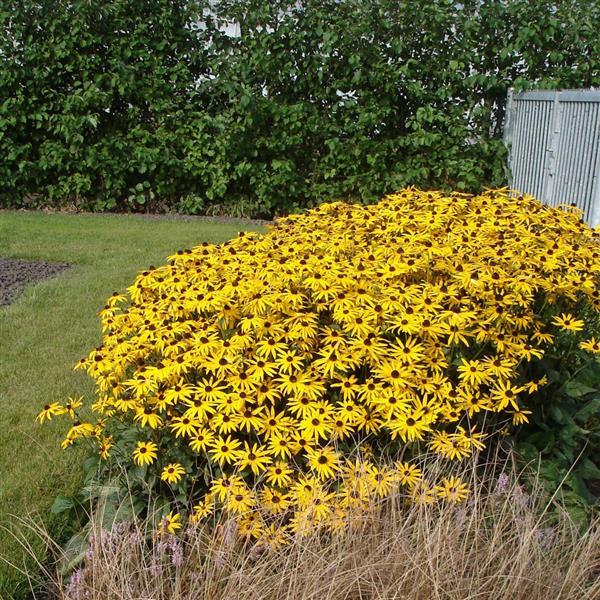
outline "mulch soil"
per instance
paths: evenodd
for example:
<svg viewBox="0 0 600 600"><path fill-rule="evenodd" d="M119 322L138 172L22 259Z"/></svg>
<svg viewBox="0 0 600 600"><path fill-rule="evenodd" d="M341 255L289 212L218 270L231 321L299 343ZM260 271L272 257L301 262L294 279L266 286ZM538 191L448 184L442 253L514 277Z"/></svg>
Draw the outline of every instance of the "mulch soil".
<svg viewBox="0 0 600 600"><path fill-rule="evenodd" d="M17 259L4 259L0 258L0 306L5 306L11 303L23 289L27 285L31 283L35 283L55 276L70 267L65 263L52 263L28 261Z"/></svg>

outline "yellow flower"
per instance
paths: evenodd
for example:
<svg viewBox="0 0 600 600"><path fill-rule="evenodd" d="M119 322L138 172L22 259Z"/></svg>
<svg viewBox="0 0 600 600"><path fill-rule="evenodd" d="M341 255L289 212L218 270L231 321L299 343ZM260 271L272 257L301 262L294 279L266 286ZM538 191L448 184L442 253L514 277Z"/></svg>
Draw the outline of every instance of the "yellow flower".
<svg viewBox="0 0 600 600"><path fill-rule="evenodd" d="M290 468L288 463L283 461L278 461L266 469L265 479L270 484L282 488L288 487L292 480L293 469Z"/></svg>
<svg viewBox="0 0 600 600"><path fill-rule="evenodd" d="M530 422L527 415L532 414L532 412L524 409L521 409L513 412L512 421L514 425L518 425Z"/></svg>
<svg viewBox="0 0 600 600"><path fill-rule="evenodd" d="M161 480L165 481L171 484L178 483L182 477L185 473L185 469L178 463L171 463L164 467L161 473Z"/></svg>
<svg viewBox="0 0 600 600"><path fill-rule="evenodd" d="M162 532L167 532L173 535L177 533L177 532L182 526L180 522L181 515L172 511L161 520L161 528Z"/></svg>
<svg viewBox="0 0 600 600"><path fill-rule="evenodd" d="M50 421L53 416L65 414L67 410L57 402L53 402L45 405L36 418L41 424L46 420Z"/></svg>
<svg viewBox="0 0 600 600"><path fill-rule="evenodd" d="M147 406L148 407L136 409L136 414L134 418L135 421L139 422L142 427L148 426L153 429L157 429L162 423L161 417L154 412L151 407Z"/></svg>
<svg viewBox="0 0 600 600"><path fill-rule="evenodd" d="M254 493L245 486L236 486L232 491L232 493L227 496L226 503L227 510L237 514L243 514L251 511L255 503Z"/></svg>
<svg viewBox="0 0 600 600"><path fill-rule="evenodd" d="M143 466L151 464L155 461L158 455L158 448L156 444L152 442L147 442L139 441L133 453L133 458L136 464Z"/></svg>
<svg viewBox="0 0 600 600"><path fill-rule="evenodd" d="M471 454L471 449L469 445L464 443L459 437L444 431L437 432L433 432L429 447L434 451L451 460L461 459Z"/></svg>
<svg viewBox="0 0 600 600"><path fill-rule="evenodd" d="M258 539L264 531L264 524L261 519L259 514L256 512L246 512L239 517L238 522L238 532L242 537Z"/></svg>
<svg viewBox="0 0 600 600"><path fill-rule="evenodd" d="M502 381L497 383L496 387L493 388L491 396L496 403L495 409L499 411L510 405L516 410L519 410L519 406L517 402L518 395L522 390L523 388L513 386L510 381Z"/></svg>
<svg viewBox="0 0 600 600"><path fill-rule="evenodd" d="M198 452L206 451L208 447L212 445L215 439L215 435L210 429L202 428L195 431L189 443L190 448L195 452L200 453Z"/></svg>
<svg viewBox="0 0 600 600"><path fill-rule="evenodd" d="M484 363L478 360L472 360L468 361L463 358L461 360L462 364L458 368L459 376L462 381L466 381L469 384L475 386L479 386L487 380L487 376Z"/></svg>
<svg viewBox="0 0 600 600"><path fill-rule="evenodd" d="M416 504L425 505L431 504L435 501L436 495L436 490L429 485L426 481L421 480L414 485L410 490L412 499Z"/></svg>
<svg viewBox="0 0 600 600"><path fill-rule="evenodd" d="M77 398L71 398L70 396L64 406L65 411L70 417L70 418L74 419L76 415L75 411L83 405L83 396Z"/></svg>
<svg viewBox="0 0 600 600"><path fill-rule="evenodd" d="M409 487L413 487L421 480L422 474L421 470L414 465L407 462L397 462L395 465L398 479L401 484Z"/></svg>
<svg viewBox="0 0 600 600"><path fill-rule="evenodd" d="M202 500L193 506L193 512L189 519L191 523L195 524L212 514L214 511L214 504L212 495L209 493L207 493Z"/></svg>
<svg viewBox="0 0 600 600"><path fill-rule="evenodd" d="M392 440L399 436L404 442L411 442L417 440L423 440L425 433L431 430L430 424L424 415L422 409L404 414L398 414L391 417L385 426L390 429Z"/></svg>
<svg viewBox="0 0 600 600"><path fill-rule="evenodd" d="M271 458L266 450L262 448L259 444L255 443L251 447L247 441L244 441L244 450L238 450L237 455L237 460L236 464L241 471L249 467L254 475L258 475L267 468L271 462Z"/></svg>
<svg viewBox="0 0 600 600"><path fill-rule="evenodd" d="M436 486L435 490L438 497L442 498L453 503L459 503L464 501L468 497L469 491L468 486L462 482L459 478L452 476L443 480L441 485Z"/></svg>
<svg viewBox="0 0 600 600"><path fill-rule="evenodd" d="M315 411L304 418L299 425L301 429L306 435L308 438L317 440L321 438L327 438L332 430L331 419L323 417Z"/></svg>
<svg viewBox="0 0 600 600"><path fill-rule="evenodd" d="M201 423L198 419L183 415L184 416L175 417L172 421L170 426L175 433L177 437L184 437L182 436L192 437L196 434L197 430Z"/></svg>
<svg viewBox="0 0 600 600"><path fill-rule="evenodd" d="M580 331L584 329L585 324L583 320L577 319L572 315L568 313L563 313L559 316L555 316L552 322L557 326L564 331L571 331L575 332Z"/></svg>
<svg viewBox="0 0 600 600"><path fill-rule="evenodd" d="M369 481L372 490L374 491L376 495L382 498L388 496L397 480L397 475L394 469L384 468L379 469L375 468L370 474Z"/></svg>
<svg viewBox="0 0 600 600"><path fill-rule="evenodd" d="M345 400L353 400L356 395L358 391L358 380L356 376L350 375L351 376L342 377L340 381L332 384L331 388L339 388L341 396Z"/></svg>
<svg viewBox="0 0 600 600"><path fill-rule="evenodd" d="M268 451L272 456L282 458L287 458L291 457L293 445L290 434L274 433L270 438L268 442Z"/></svg>
<svg viewBox="0 0 600 600"><path fill-rule="evenodd" d="M100 440L99 451L100 457L104 460L108 459L110 455L110 450L113 445L112 442L112 436L106 436Z"/></svg>
<svg viewBox="0 0 600 600"><path fill-rule="evenodd" d="M229 436L226 439L219 436L213 441L210 451L211 457L216 460L222 468L225 464L232 464L237 460L238 454L238 450L241 444L240 441Z"/></svg>
<svg viewBox="0 0 600 600"><path fill-rule="evenodd" d="M540 388L548 383L548 378L545 374L541 378L531 381L525 384L524 387L530 395L537 392Z"/></svg>
<svg viewBox="0 0 600 600"><path fill-rule="evenodd" d="M590 352L594 354L600 354L600 343L594 337L590 338L590 339L580 343L579 346L582 349Z"/></svg>
<svg viewBox="0 0 600 600"><path fill-rule="evenodd" d="M332 448L326 447L327 448L315 449L310 449L307 451L308 465L317 475L321 479L332 478L339 467L338 462L338 457L336 453Z"/></svg>

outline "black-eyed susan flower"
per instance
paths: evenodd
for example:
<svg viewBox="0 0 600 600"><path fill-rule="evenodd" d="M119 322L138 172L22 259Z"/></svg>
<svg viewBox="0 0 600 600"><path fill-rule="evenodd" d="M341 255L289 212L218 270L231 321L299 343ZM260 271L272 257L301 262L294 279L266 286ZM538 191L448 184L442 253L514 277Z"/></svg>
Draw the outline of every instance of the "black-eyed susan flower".
<svg viewBox="0 0 600 600"><path fill-rule="evenodd" d="M54 402L45 405L36 418L41 424L46 420L50 421L54 416L65 414L68 410L58 402Z"/></svg>
<svg viewBox="0 0 600 600"><path fill-rule="evenodd" d="M431 430L431 418L424 415L422 410L418 410L405 413L395 414L388 419L387 426L390 431L392 439L399 437L406 442L411 442L417 440L423 440L426 433Z"/></svg>
<svg viewBox="0 0 600 600"><path fill-rule="evenodd" d="M185 474L185 468L181 464L177 463L170 463L164 467L161 473L161 480L162 480L170 484L175 484L179 482Z"/></svg>
<svg viewBox="0 0 600 600"><path fill-rule="evenodd" d="M530 395L536 392L544 386L548 384L548 379L547 375L543 375L543 376L537 379L532 380L524 384L524 390L525 388Z"/></svg>
<svg viewBox="0 0 600 600"><path fill-rule="evenodd" d="M512 421L514 425L519 425L524 424L529 422L528 415L532 415L532 412L524 409L520 409L512 412Z"/></svg>
<svg viewBox="0 0 600 600"><path fill-rule="evenodd" d="M137 423L138 421L143 428L147 426L153 429L157 429L162 423L162 419L149 405L143 408L141 407L137 409L134 419Z"/></svg>
<svg viewBox="0 0 600 600"><path fill-rule="evenodd" d="M158 455L158 446L154 442L144 441L139 441L133 453L133 461L140 466L144 466L152 464L156 459Z"/></svg>
<svg viewBox="0 0 600 600"><path fill-rule="evenodd" d="M226 506L229 511L236 514L244 514L252 511L256 501L253 492L245 486L240 485L235 487L227 497L226 502Z"/></svg>
<svg viewBox="0 0 600 600"><path fill-rule="evenodd" d="M443 480L441 484L435 487L435 490L438 497L453 503L459 503L464 501L468 497L469 491L468 486L462 482L459 478L452 476Z"/></svg>
<svg viewBox="0 0 600 600"><path fill-rule="evenodd" d="M389 495L394 486L397 481L397 474L394 469L385 467L379 468L374 467L370 474L369 481L372 489L377 496L383 498Z"/></svg>
<svg viewBox="0 0 600 600"><path fill-rule="evenodd" d="M265 470L272 461L272 458L269 452L257 443L255 443L251 446L246 440L244 443L244 448L237 451L237 460L236 465L242 470L249 468L254 475L258 475Z"/></svg>
<svg viewBox="0 0 600 600"><path fill-rule="evenodd" d="M174 513L172 510L169 514L164 517L161 521L161 532L168 533L174 535L182 526L180 522L181 516L179 513Z"/></svg>
<svg viewBox="0 0 600 600"><path fill-rule="evenodd" d="M282 493L273 488L267 487L260 494L262 505L270 512L276 514L282 513L289 505L290 501L289 494Z"/></svg>
<svg viewBox="0 0 600 600"><path fill-rule="evenodd" d="M227 438L217 436L214 440L209 451L212 458L221 466L228 464L236 463L238 450L241 445L241 442L231 436L227 436Z"/></svg>
<svg viewBox="0 0 600 600"><path fill-rule="evenodd" d="M285 488L289 486L292 481L293 470L286 461L278 461L266 468L265 475L265 480L271 485L281 488Z"/></svg>
<svg viewBox="0 0 600 600"><path fill-rule="evenodd" d="M338 469L338 455L333 449L329 447L317 449L309 449L307 452L308 465L320 479L326 479L332 477Z"/></svg>
<svg viewBox="0 0 600 600"><path fill-rule="evenodd" d="M197 428L201 426L201 421L194 417L184 415L173 418L170 424L171 429L175 432L176 437L193 437L197 430Z"/></svg>
<svg viewBox="0 0 600 600"><path fill-rule="evenodd" d="M76 411L83 405L83 396L75 398L69 397L64 405L65 413L62 414L68 414L70 418L75 419L76 415Z"/></svg>
<svg viewBox="0 0 600 600"><path fill-rule="evenodd" d="M517 401L519 394L524 388L515 386L509 381L499 381L493 389L491 395L492 399L495 404L495 410L500 411L510 405L514 410L519 410L519 405Z"/></svg>
<svg viewBox="0 0 600 600"><path fill-rule="evenodd" d="M429 443L429 448L446 458L453 460L459 460L471 454L471 450L470 445L463 442L460 437L444 431L433 432Z"/></svg>
<svg viewBox="0 0 600 600"><path fill-rule="evenodd" d="M110 451L113 445L112 440L112 436L104 436L101 440L99 445L98 450L100 456L103 460L107 460L110 455Z"/></svg>
<svg viewBox="0 0 600 600"><path fill-rule="evenodd" d="M580 348L594 354L600 354L600 342L593 337L588 340L583 341L579 345Z"/></svg>
<svg viewBox="0 0 600 600"><path fill-rule="evenodd" d="M207 450L213 443L215 439L215 433L209 429L204 427L199 429L195 431L189 442L189 445L192 450L197 453Z"/></svg>
<svg viewBox="0 0 600 600"><path fill-rule="evenodd" d="M463 358L461 360L462 364L458 367L459 377L462 380L473 386L479 386L488 380L488 376L486 370L485 365L482 361L476 360L467 360Z"/></svg>
<svg viewBox="0 0 600 600"><path fill-rule="evenodd" d="M267 449L270 455L274 457L286 459L291 457L293 448L293 444L291 434L291 432L279 432L273 434L269 439Z"/></svg>
<svg viewBox="0 0 600 600"><path fill-rule="evenodd" d="M242 537L255 539L260 538L264 530L264 524L259 513L257 512L244 512L238 520L238 532Z"/></svg>
<svg viewBox="0 0 600 600"><path fill-rule="evenodd" d="M210 493L214 495L215 498L221 501L225 500L230 493L236 488L244 485L244 481L239 475L233 475L229 476L222 476L214 479L210 488Z"/></svg>
<svg viewBox="0 0 600 600"><path fill-rule="evenodd" d="M400 483L409 487L415 486L422 478L422 471L414 465L407 462L397 462L395 465L396 475Z"/></svg>
<svg viewBox="0 0 600 600"><path fill-rule="evenodd" d="M190 520L193 524L197 523L209 516L214 512L215 507L212 495L208 493L204 495L202 500L193 506L193 511Z"/></svg>
<svg viewBox="0 0 600 600"><path fill-rule="evenodd" d="M554 325L558 326L561 330L575 332L580 331L584 329L585 323L583 320L575 318L574 316L568 313L562 313L561 315L555 316L552 322Z"/></svg>

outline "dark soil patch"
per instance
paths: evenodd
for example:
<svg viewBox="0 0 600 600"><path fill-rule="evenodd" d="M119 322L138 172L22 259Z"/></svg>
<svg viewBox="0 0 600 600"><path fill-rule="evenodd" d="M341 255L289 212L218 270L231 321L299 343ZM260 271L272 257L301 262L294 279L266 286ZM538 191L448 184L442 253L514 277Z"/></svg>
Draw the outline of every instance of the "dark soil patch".
<svg viewBox="0 0 600 600"><path fill-rule="evenodd" d="M54 276L67 269L69 265L65 263L51 263L28 261L17 259L4 259L0 258L0 306L4 306L10 304L24 288L27 284L35 283Z"/></svg>

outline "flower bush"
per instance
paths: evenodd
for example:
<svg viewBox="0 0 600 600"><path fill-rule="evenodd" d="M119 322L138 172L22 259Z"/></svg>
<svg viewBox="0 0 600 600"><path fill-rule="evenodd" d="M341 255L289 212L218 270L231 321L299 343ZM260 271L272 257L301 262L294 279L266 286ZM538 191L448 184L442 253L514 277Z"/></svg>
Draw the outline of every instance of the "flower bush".
<svg viewBox="0 0 600 600"><path fill-rule="evenodd" d="M40 414L40 420L64 413L75 420L62 445L67 447L82 439L92 442L103 464L123 466L138 495L158 494L169 501L163 526L173 534L186 516L197 522L218 509L234 516L243 535L280 542L287 531L301 533L314 527L341 528L348 514L401 485L417 501L430 502L437 498L457 503L467 498L468 487L452 473L452 464L480 451L495 433L529 421L535 394L553 379L542 362L563 338L593 357L600 345L585 333L598 322L600 261L597 240L574 208L548 208L529 196L513 198L505 188L476 195L420 191L408 188L369 207L335 202L279 220L266 234L247 233L218 246L206 244L174 253L167 265L142 272L125 294L114 293L101 312L104 342L77 365L95 379L98 393L91 406L97 420L82 421L80 401L48 404ZM446 479L426 481L413 456L449 461Z"/></svg>

